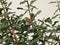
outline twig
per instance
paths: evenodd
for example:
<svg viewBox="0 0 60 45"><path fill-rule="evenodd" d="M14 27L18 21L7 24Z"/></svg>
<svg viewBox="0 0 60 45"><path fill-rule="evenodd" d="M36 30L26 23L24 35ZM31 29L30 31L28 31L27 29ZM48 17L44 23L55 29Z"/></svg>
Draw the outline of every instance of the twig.
<svg viewBox="0 0 60 45"><path fill-rule="evenodd" d="M28 9L30 17L31 18L30 8L28 0L27 1Z"/></svg>
<svg viewBox="0 0 60 45"><path fill-rule="evenodd" d="M18 43L18 39L15 33L15 30L13 28L10 30L11 34L15 37L12 37L16 40L14 41Z"/></svg>

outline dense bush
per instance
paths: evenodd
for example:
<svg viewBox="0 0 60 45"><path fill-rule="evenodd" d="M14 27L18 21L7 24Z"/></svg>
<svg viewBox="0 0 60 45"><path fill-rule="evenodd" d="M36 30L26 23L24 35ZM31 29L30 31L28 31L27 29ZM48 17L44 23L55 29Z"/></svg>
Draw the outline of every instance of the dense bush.
<svg viewBox="0 0 60 45"><path fill-rule="evenodd" d="M8 3L7 0L0 0L0 6L1 4L0 11L0 44L5 45L11 45L9 44L16 45L46 45L48 42L48 45L60 45L60 35L55 35L58 33L60 33L60 25L55 25L60 21L56 20L58 21L53 21L56 17L60 18L59 17L60 14L55 14L57 11L60 11L60 9L59 5L60 1L49 2L52 3L57 3L57 5L58 9L56 10L53 17L49 17L45 19L41 20L39 18L37 22L35 19L35 17L41 13L41 10L38 11L38 8L32 4L37 0L31 0L30 4L28 0L23 0L25 1L20 2L20 5L27 3L26 4L27 9L25 9L22 7L17 7L18 10L21 10L19 9L26 11L24 13L19 15L19 16L15 14L16 13L8 10L12 10L8 7L13 3L11 2ZM26 16L26 12L27 14L28 12L30 17L25 17L23 20L22 18L25 14ZM33 12L36 8L37 12L35 13ZM50 33L49 34L49 35L46 34ZM13 16L10 16L11 15Z"/></svg>

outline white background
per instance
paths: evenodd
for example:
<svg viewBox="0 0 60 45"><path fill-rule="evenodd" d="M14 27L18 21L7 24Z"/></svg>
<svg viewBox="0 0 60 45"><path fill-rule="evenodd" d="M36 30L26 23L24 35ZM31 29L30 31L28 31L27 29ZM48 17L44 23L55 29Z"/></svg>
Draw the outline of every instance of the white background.
<svg viewBox="0 0 60 45"><path fill-rule="evenodd" d="M56 0L37 0L34 4L35 6L39 8L39 10L43 10L42 11L39 15L39 16L36 17L42 19L43 17L47 17L52 16L55 10L57 9L55 4L49 4L49 2L54 1ZM19 3L24 0L8 0L9 2L12 1L13 2L11 6L9 7L12 8L12 11L16 11L16 14L20 14L20 11L16 9L16 8L20 6ZM31 0L29 0L29 1L30 1Z"/></svg>
<svg viewBox="0 0 60 45"><path fill-rule="evenodd" d="M56 5L58 4L52 4L49 2L53 1L57 1L55 0L36 0L35 4L34 2L34 6L36 6L39 10L43 11L36 17L36 21L37 19L41 19L53 16L55 15L53 15L56 9L57 9ZM12 8L12 11L16 12L17 16L18 15L22 13L24 12L21 10L17 10L17 6L18 8L20 6L21 8L20 2L24 1L22 0L7 0L8 2L12 2L12 5L9 7ZM23 18L27 16L29 17L29 15L25 15ZM59 20L57 17L55 20ZM30 1L32 0L28 0ZM25 6L24 4L23 6ZM59 13L58 11L57 13ZM59 24L60 24L60 23L59 22Z"/></svg>

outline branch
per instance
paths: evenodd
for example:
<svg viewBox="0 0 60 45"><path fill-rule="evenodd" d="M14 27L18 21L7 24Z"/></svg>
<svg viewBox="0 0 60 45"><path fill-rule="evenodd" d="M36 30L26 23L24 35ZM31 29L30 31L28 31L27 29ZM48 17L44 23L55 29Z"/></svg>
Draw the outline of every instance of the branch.
<svg viewBox="0 0 60 45"><path fill-rule="evenodd" d="M15 37L12 38L16 40L14 41L18 43L18 39L15 33L15 31L12 27L11 31L10 31L13 36Z"/></svg>

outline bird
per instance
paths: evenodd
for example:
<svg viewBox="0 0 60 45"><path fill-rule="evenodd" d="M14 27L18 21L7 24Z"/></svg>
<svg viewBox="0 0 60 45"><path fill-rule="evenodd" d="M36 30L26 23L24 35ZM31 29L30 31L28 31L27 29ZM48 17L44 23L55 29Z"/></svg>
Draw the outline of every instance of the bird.
<svg viewBox="0 0 60 45"><path fill-rule="evenodd" d="M27 17L24 18L26 19L24 19L26 23L31 24L32 23L32 19Z"/></svg>

